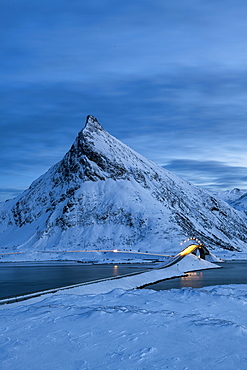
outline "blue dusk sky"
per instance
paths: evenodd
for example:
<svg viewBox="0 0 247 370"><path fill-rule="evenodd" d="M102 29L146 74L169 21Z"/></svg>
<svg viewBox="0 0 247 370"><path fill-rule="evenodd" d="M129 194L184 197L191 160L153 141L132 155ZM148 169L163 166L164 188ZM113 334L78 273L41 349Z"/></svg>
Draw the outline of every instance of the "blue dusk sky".
<svg viewBox="0 0 247 370"><path fill-rule="evenodd" d="M4 201L22 192L38 177L62 158L73 142L78 132L83 128L87 114L93 114L107 131L143 155L194 184L209 190L220 191L236 187L247 188L246 154L247 126L247 2L243 0L175 0L103 0L41 0L0 0L0 22L1 26L0 49L1 134L0 139L1 160L0 185L0 200Z"/></svg>

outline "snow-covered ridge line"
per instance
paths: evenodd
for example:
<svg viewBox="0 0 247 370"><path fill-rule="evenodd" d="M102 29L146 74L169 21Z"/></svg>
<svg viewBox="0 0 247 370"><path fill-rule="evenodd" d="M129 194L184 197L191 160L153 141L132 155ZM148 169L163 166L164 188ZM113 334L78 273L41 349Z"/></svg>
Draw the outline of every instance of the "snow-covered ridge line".
<svg viewBox="0 0 247 370"><path fill-rule="evenodd" d="M202 260L193 255L188 255L174 265L168 267L149 269L148 271L139 273L137 272L123 276L119 276L97 280L65 287L52 289L46 291L34 293L2 300L1 299L0 304L4 304L13 303L43 296L45 294L74 294L78 295L89 294L98 294L107 293L115 289L129 290L142 287L148 284L151 284L163 280L175 277L184 276L186 272L215 268L219 268L221 267L204 260Z"/></svg>

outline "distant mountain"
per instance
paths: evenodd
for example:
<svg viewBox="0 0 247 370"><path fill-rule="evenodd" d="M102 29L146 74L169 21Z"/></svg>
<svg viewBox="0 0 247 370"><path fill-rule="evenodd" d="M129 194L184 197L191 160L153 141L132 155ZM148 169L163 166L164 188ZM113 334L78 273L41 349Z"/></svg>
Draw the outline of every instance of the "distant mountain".
<svg viewBox="0 0 247 370"><path fill-rule="evenodd" d="M105 131L93 116L88 116L85 127L78 135L74 143L62 160L31 184L30 188L16 198L0 204L0 247L5 250L50 250L109 249L116 248L158 252L177 251L182 247L178 244L185 238L193 236L197 237L207 246L215 249L222 248L239 251L246 250L247 234L247 219L245 215L209 193L192 185L143 157Z"/></svg>
<svg viewBox="0 0 247 370"><path fill-rule="evenodd" d="M217 193L214 193L215 196L225 201L234 208L240 211L244 211L247 215L247 191L246 189L242 189L234 188L234 189L230 191L226 191Z"/></svg>

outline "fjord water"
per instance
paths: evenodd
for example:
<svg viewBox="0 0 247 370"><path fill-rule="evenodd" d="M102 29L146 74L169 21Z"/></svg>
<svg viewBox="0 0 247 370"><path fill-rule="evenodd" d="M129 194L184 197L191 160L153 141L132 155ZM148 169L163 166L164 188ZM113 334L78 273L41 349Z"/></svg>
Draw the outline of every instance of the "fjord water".
<svg viewBox="0 0 247 370"><path fill-rule="evenodd" d="M238 261L227 261L223 263L216 263L223 268L217 269L213 269L191 272L188 273L183 277L166 280L146 286L145 288L156 290L164 290L176 288L190 287L195 288L201 288L207 286L219 285L238 284L247 284L247 260L240 260Z"/></svg>
<svg viewBox="0 0 247 370"><path fill-rule="evenodd" d="M2 299L45 290L52 289L95 280L104 278L130 274L134 272L142 272L149 268L155 267L155 264L148 263L138 264L103 264L95 265L64 261L65 262L58 262L0 263L0 299ZM184 277L170 279L145 286L145 288L157 290L162 290L186 287L200 288L205 286L235 284L247 284L247 261L229 261L222 263L217 263L223 268L217 269L212 269L187 273Z"/></svg>
<svg viewBox="0 0 247 370"><path fill-rule="evenodd" d="M144 271L148 268L153 267L153 264L109 264L95 265L64 261L64 262L59 261L59 262L26 262L0 263L0 299L12 297L66 286L91 281L104 278Z"/></svg>

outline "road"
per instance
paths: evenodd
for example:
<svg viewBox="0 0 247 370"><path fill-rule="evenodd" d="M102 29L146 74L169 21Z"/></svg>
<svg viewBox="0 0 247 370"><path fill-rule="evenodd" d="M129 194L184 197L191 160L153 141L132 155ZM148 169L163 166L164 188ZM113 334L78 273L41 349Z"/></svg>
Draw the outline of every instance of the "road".
<svg viewBox="0 0 247 370"><path fill-rule="evenodd" d="M79 250L73 251L75 250L61 251L36 251L39 253L109 253L130 254L141 255L146 257L150 256L157 257L170 257L169 261L161 267L168 267L174 265L187 255L194 252L198 247L201 252L202 252L202 255L209 254L209 251L201 244L193 244L195 243L191 244L185 248L180 252L174 256L173 257L168 255L163 254L151 253L146 252L146 253L141 252L127 251L121 251L116 249L110 250ZM19 254L26 253L24 252L9 252L5 253L0 254L2 255Z"/></svg>

